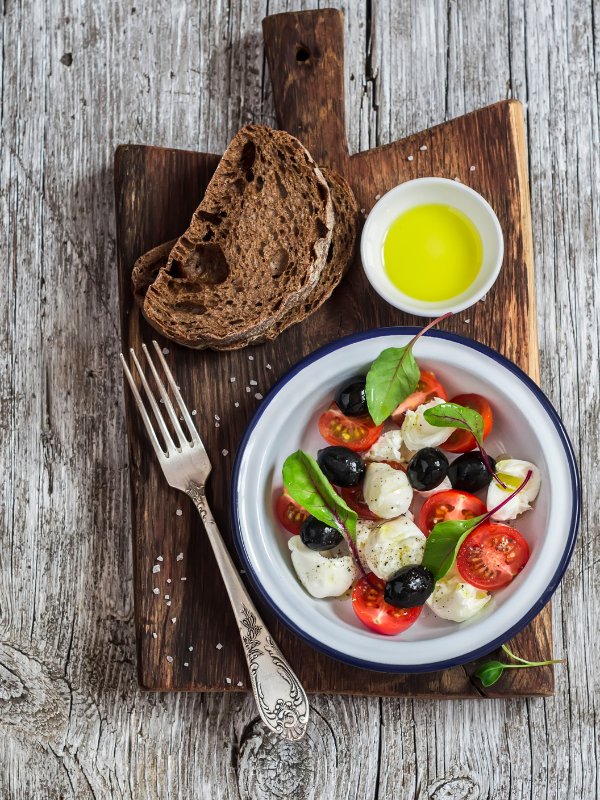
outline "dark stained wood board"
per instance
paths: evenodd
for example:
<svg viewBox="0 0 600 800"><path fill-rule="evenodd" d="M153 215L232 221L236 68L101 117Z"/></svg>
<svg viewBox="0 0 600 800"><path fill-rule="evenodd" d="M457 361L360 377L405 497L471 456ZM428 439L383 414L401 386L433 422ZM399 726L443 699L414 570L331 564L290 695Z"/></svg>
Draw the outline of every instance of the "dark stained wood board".
<svg viewBox="0 0 600 800"><path fill-rule="evenodd" d="M348 157L344 127L342 16L335 10L279 15L265 19L264 29L279 124L302 139L320 162L334 166L347 176L366 214L378 196L402 181L428 175L457 178L483 194L496 210L505 236L505 262L499 279L484 301L449 321L445 327L485 342L516 362L536 380L539 375L527 165L522 107L507 100L381 148ZM208 491L213 511L234 556L229 517L229 484L235 450L245 426L259 402L254 392L264 393L277 378L305 354L338 337L366 328L402 324L421 324L421 320L404 315L386 304L369 288L358 261L322 309L269 344L230 353L196 352L161 339L145 323L132 301L130 278L133 261L148 249L183 232L218 161L218 156L144 146L121 146L115 157L118 261L123 350L158 337L189 404L197 410L197 425L214 465ZM136 628L140 685L151 690L248 690L247 674L238 634L214 560L197 515L186 497L168 487L152 454L129 393L125 392L130 451ZM547 695L553 692L553 669L513 671L496 686L485 691L470 677L476 665L420 675L393 675L350 668L317 652L290 633L259 603L271 630L308 691L419 697L461 697ZM535 660L551 657L551 613L549 605L513 642L515 648ZM160 563L161 571L153 574L152 565ZM251 392L244 391L256 379Z"/></svg>

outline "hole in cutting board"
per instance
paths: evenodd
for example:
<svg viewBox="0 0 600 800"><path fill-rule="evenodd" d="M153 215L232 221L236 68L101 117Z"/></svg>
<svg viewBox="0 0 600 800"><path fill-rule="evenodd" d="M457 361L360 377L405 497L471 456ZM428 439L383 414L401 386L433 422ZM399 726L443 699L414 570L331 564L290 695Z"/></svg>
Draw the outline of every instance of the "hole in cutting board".
<svg viewBox="0 0 600 800"><path fill-rule="evenodd" d="M296 60L301 63L308 61L310 57L310 53L307 47L303 45L298 45L296 52Z"/></svg>

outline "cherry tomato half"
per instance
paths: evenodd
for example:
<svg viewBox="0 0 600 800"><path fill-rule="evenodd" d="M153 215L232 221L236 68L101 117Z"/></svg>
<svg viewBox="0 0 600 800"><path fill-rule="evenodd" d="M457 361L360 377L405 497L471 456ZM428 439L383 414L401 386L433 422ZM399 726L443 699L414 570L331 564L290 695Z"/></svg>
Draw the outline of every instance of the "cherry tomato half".
<svg viewBox="0 0 600 800"><path fill-rule="evenodd" d="M397 608L385 602L384 597L385 582L372 573L359 580L354 587L352 594L352 607L363 624L375 632L386 635L395 635L405 630L413 624L419 616L423 607L419 606L411 608Z"/></svg>
<svg viewBox="0 0 600 800"><path fill-rule="evenodd" d="M276 500L275 509L276 516L283 527L290 533L294 535L299 535L302 524L309 517L309 513L298 504L283 490Z"/></svg>
<svg viewBox="0 0 600 800"><path fill-rule="evenodd" d="M392 419L396 424L401 425L407 410L415 410L420 405L428 402L437 397L447 401L447 394L445 389L439 382L433 372L425 371L421 371L419 380L416 390L403 401L392 414Z"/></svg>
<svg viewBox="0 0 600 800"><path fill-rule="evenodd" d="M462 544L457 555L457 568L464 580L479 589L490 590L498 589L508 584L523 569L529 558L529 547L527 542L517 530L505 524L486 522L475 528Z"/></svg>
<svg viewBox="0 0 600 800"><path fill-rule="evenodd" d="M375 424L369 415L349 417L342 413L337 404L333 403L329 409L320 416L318 424L320 434L329 444L344 446L354 451L363 451L369 449L380 436L383 426Z"/></svg>
<svg viewBox="0 0 600 800"><path fill-rule="evenodd" d="M451 402L461 405L479 412L483 419L483 440L487 437L492 429L493 421L493 413L489 402L483 396L476 394L462 394L453 398ZM447 441L442 444L441 448L447 451L457 453L462 453L470 451L476 448L477 444L472 434L464 430L455 430Z"/></svg>
<svg viewBox="0 0 600 800"><path fill-rule="evenodd" d="M471 519L487 512L487 506L477 497L469 493L455 490L446 490L430 496L422 506L418 519L418 526L427 537L435 525L448 520L462 520Z"/></svg>

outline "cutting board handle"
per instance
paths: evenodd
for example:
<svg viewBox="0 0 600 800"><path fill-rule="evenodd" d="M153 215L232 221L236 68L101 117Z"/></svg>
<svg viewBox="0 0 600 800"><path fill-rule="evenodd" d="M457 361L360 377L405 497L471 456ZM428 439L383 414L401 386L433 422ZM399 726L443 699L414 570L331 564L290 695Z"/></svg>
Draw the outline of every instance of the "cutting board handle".
<svg viewBox="0 0 600 800"><path fill-rule="evenodd" d="M342 170L348 154L345 124L344 79L344 44L343 13L335 9L324 9L313 11L281 13L263 18L263 33L279 126L299 138L318 162Z"/></svg>

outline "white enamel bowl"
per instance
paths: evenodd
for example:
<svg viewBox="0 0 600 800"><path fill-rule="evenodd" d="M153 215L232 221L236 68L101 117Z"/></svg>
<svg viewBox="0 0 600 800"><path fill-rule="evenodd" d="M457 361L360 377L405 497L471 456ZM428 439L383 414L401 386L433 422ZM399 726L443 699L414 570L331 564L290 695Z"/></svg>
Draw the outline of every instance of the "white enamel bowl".
<svg viewBox="0 0 600 800"><path fill-rule="evenodd" d="M559 418L544 394L520 369L491 349L463 337L434 331L418 341L414 352L421 367L434 371L451 396L471 391L486 396L494 408L494 428L487 441L487 451L533 461L541 469L541 490L533 508L514 524L530 543L531 557L522 573L505 588L496 592L484 610L472 620L459 624L440 619L426 606L417 622L400 636L388 637L372 633L359 622L348 599L312 599L295 577L285 534L274 517L273 498L282 487L281 468L286 457L300 447L314 455L325 444L317 430L318 415L328 407L337 390L351 377L364 373L383 348L406 344L417 328L389 328L357 334L326 346L301 361L273 387L250 422L237 454L232 485L232 505L235 542L249 578L267 603L287 626L316 648L347 663L375 670L402 672L429 671L467 662L493 649L524 627L546 605L565 571L574 546L579 518L579 478L571 444Z"/></svg>

